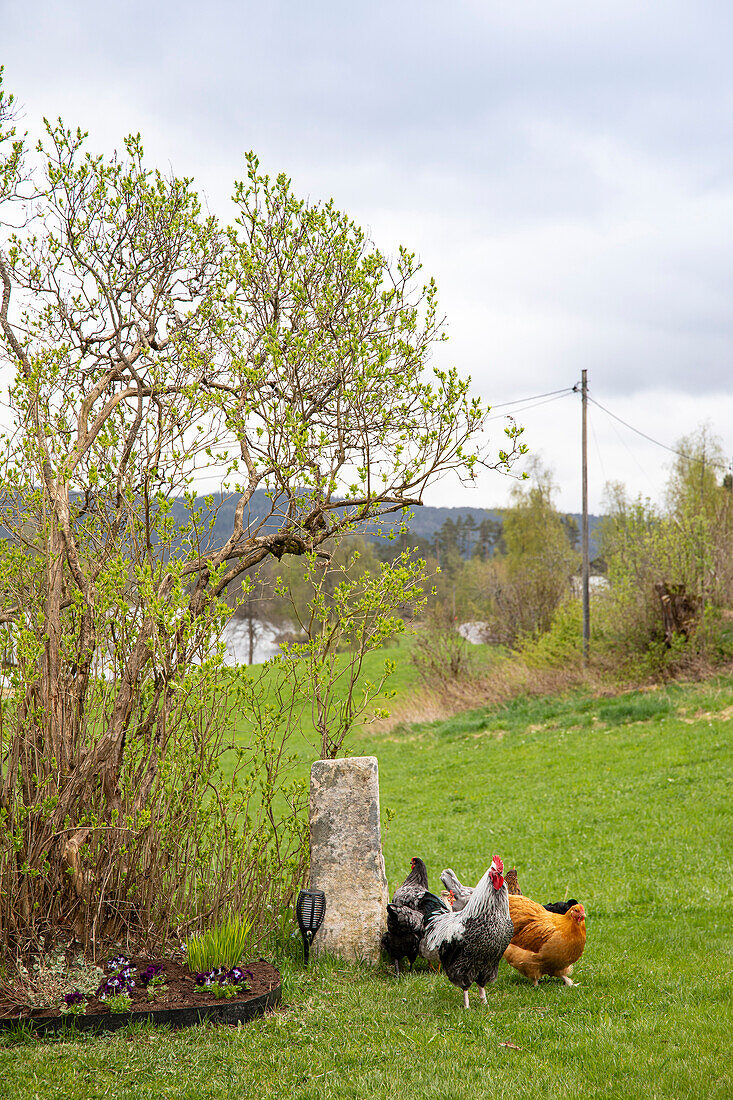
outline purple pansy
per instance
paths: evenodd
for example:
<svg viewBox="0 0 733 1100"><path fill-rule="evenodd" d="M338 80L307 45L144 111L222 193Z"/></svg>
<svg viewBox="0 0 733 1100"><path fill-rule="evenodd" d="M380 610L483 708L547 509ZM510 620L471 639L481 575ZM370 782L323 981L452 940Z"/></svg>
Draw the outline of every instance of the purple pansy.
<svg viewBox="0 0 733 1100"><path fill-rule="evenodd" d="M252 972L248 969L244 970L237 966L235 966L228 972L227 979L230 982L234 984L246 984L248 977L250 980L253 976Z"/></svg>
<svg viewBox="0 0 733 1100"><path fill-rule="evenodd" d="M115 959L108 961L108 967L113 963L121 963L121 967L116 972L111 974L101 983L96 992L97 996L102 1000L120 993L129 992L136 986L132 975L135 969L124 956L120 956Z"/></svg>
<svg viewBox="0 0 733 1100"><path fill-rule="evenodd" d="M151 964L139 975L140 984L145 987L155 978L163 974L163 966L156 964Z"/></svg>
<svg viewBox="0 0 733 1100"><path fill-rule="evenodd" d="M109 970L116 971L130 966L130 960L124 955L121 954L107 961L106 965Z"/></svg>
<svg viewBox="0 0 733 1100"><path fill-rule="evenodd" d="M198 986L210 986L215 983L222 986L231 985L245 985L248 977L252 978L252 973L249 969L243 970L236 966L229 970L219 967L207 972L200 972L195 975L195 981Z"/></svg>

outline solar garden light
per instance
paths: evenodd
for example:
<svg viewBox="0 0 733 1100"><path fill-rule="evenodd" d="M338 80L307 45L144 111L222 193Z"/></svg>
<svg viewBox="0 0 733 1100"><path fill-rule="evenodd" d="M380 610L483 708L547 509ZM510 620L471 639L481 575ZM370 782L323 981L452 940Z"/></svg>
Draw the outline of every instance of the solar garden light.
<svg viewBox="0 0 733 1100"><path fill-rule="evenodd" d="M296 913L299 926L304 941L304 965L308 966L310 944L322 924L326 909L326 900L324 892L319 890L301 890L296 904Z"/></svg>

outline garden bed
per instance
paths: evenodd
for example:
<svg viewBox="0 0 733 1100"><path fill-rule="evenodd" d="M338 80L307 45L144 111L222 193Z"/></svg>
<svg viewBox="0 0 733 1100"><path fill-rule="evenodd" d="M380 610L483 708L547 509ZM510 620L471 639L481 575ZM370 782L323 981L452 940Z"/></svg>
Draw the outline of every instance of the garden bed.
<svg viewBox="0 0 733 1100"><path fill-rule="evenodd" d="M205 1020L234 1024L261 1014L277 1005L281 998L281 975L274 966L262 959L246 964L248 988L231 997L217 999L210 987L197 985L195 979L186 966L176 960L147 958L132 956L130 962L140 975L149 966L159 967L165 986L155 991L154 1000L149 998L147 989L138 982L130 993L130 1012L113 1012L105 1001L94 995L88 997L82 1013L63 1012L58 1008L34 1008L19 1005L7 999L0 999L0 1028L8 1029L21 1023L29 1025L39 1034L54 1033L70 1026L82 1030L117 1030L131 1022L150 1021L175 1027L191 1026Z"/></svg>

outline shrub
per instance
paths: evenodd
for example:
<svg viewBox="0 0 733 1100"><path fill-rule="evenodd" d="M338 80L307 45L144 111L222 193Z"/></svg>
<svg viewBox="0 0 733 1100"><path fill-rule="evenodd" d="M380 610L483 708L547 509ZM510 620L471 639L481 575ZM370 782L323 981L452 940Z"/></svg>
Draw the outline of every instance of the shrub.
<svg viewBox="0 0 733 1100"><path fill-rule="evenodd" d="M439 694L451 686L470 677L472 666L469 644L458 632L455 617L443 603L438 603L427 615L410 652L410 658L425 685Z"/></svg>
<svg viewBox="0 0 733 1100"><path fill-rule="evenodd" d="M557 669L566 669L578 666L582 660L582 602L577 599L568 599L557 608L550 623L548 630L535 637L531 636L525 638L518 643L517 650L526 665L530 668Z"/></svg>

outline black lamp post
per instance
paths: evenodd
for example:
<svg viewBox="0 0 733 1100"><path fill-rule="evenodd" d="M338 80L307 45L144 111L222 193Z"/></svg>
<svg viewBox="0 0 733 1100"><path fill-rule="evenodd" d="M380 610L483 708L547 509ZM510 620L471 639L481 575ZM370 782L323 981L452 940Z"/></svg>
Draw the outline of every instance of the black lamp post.
<svg viewBox="0 0 733 1100"><path fill-rule="evenodd" d="M326 899L323 891L315 890L301 890L296 905L296 913L299 926L304 941L304 965L308 966L310 944L322 924L326 909Z"/></svg>

